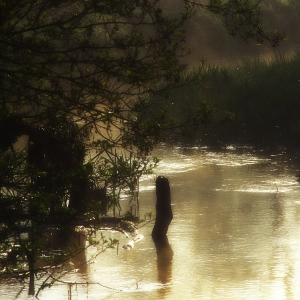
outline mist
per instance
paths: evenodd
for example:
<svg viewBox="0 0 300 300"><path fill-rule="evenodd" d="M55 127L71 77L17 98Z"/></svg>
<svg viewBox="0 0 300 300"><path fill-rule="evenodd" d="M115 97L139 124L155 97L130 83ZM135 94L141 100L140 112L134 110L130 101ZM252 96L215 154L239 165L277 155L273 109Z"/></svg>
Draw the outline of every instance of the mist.
<svg viewBox="0 0 300 300"><path fill-rule="evenodd" d="M191 54L183 60L190 66L198 65L201 60L213 63L220 63L230 61L235 61L251 57L260 57L267 58L279 53L289 57L294 54L296 49L300 46L300 18L298 17L300 13L300 1L294 0L266 0L261 3L262 12L261 19L264 25L265 31L272 31L276 30L285 34L287 39L274 49L266 40L263 44L258 44L253 40L249 40L247 44L241 37L232 37L224 26L224 19L220 16L207 12L198 7L196 14L187 22L186 29L186 41L187 45L191 50Z"/></svg>

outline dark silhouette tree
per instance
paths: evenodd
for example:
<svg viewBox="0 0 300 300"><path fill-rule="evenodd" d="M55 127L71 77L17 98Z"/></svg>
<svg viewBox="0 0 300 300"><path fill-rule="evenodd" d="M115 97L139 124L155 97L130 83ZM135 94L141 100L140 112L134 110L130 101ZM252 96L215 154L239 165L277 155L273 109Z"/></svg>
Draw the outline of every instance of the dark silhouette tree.
<svg viewBox="0 0 300 300"><path fill-rule="evenodd" d="M0 178L0 252L7 254L0 257L1 275L11 275L21 280L30 279L29 295L34 295L34 275L44 268L39 264L44 250L50 253L55 245L43 237L51 226L69 232L79 220L98 219L103 206L96 201L89 205L87 195L95 181L105 183L103 188L110 184L111 189L134 187L136 178L148 170L146 157L163 138L165 130L186 126L194 127L206 122L202 117L203 112L197 111L191 119L179 124L170 119L166 109L152 111L149 95L164 94L179 84L186 84L194 79L186 75L183 81L181 76L186 67L179 60L189 54L185 41L183 26L188 19L192 17L196 5L224 16L226 25L231 35L240 34L245 38L268 39L275 46L282 37L275 34L266 34L257 20L258 9L248 1L230 1L224 6L221 1L213 0L206 5L184 1L174 1L175 12L167 13L163 4L156 0L11 0L0 3ZM27 145L23 148L15 144L21 136L27 136ZM120 147L131 154L128 159L121 156L115 149ZM59 261L51 259L46 263L56 265ZM58 263L74 253L69 252ZM115 192L112 196L114 204L117 196ZM88 153L93 153L93 157L86 158ZM134 153L137 159L132 159Z"/></svg>

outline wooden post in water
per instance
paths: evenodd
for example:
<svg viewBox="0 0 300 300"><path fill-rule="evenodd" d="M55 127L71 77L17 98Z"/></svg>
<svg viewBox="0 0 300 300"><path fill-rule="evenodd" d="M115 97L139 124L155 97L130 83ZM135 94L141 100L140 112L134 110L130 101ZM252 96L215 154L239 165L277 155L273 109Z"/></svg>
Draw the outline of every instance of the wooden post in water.
<svg viewBox="0 0 300 300"><path fill-rule="evenodd" d="M168 241L167 233L168 229L173 217L171 206L171 202L170 187L168 179L160 176L156 181L156 193L157 197L156 208L156 221L152 233L152 237L156 248L157 254L157 261L158 281L164 284L168 283L172 277L172 267L173 251Z"/></svg>
<svg viewBox="0 0 300 300"><path fill-rule="evenodd" d="M160 176L156 179L156 194L157 198L156 207L156 221L152 233L152 237L155 243L161 240L165 240L167 234L168 228L173 218L171 206L171 202L170 187L168 179L164 177Z"/></svg>

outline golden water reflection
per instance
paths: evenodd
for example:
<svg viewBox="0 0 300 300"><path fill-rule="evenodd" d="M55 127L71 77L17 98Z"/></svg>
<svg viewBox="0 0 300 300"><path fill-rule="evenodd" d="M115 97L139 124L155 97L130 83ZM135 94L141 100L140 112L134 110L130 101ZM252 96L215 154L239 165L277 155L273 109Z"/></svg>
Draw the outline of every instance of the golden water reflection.
<svg viewBox="0 0 300 300"><path fill-rule="evenodd" d="M300 208L298 200L299 192L299 187L294 177L296 172L289 166L276 165L272 160L260 160L254 165L255 158L238 159L240 165L234 162L211 165L206 157L198 168L190 170L183 176L174 176L175 184L172 191L174 203L174 218L169 237L174 249L173 277L177 280L169 299L178 299L187 295L192 299L300 299L300 271L299 267L300 255L300 241L299 226ZM184 278L190 279L187 289ZM183 279L177 284L179 278Z"/></svg>
<svg viewBox="0 0 300 300"><path fill-rule="evenodd" d="M300 300L300 185L296 181L297 167L287 161L278 161L273 157L258 157L252 154L216 153L207 153L199 149L162 148L157 155L162 158L162 162L156 173L168 177L171 185L172 206L174 218L169 228L167 243L162 247L153 243L151 233L154 223L150 223L139 230L146 237L135 244L134 249L127 251L112 249L102 254L80 274L74 274L68 279L79 282L93 282L102 284L83 288L79 287L72 299L153 299L180 300L184 299L277 300ZM154 180L146 177L141 183L142 188L140 194L141 214L155 210L155 201ZM61 300L66 299L66 287L55 286L48 291L41 294L40 300L54 299ZM121 245L127 242L125 237L106 232L107 238L118 237ZM87 261L96 250L91 248L86 254Z"/></svg>

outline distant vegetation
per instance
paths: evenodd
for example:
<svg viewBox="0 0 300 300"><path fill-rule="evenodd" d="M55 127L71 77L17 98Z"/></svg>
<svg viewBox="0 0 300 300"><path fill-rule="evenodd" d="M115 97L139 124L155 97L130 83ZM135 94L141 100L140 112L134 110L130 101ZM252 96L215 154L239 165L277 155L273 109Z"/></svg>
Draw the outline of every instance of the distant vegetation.
<svg viewBox="0 0 300 300"><path fill-rule="evenodd" d="M191 142L209 146L222 148L229 144L251 145L261 149L270 150L275 150L279 147L285 147L292 151L300 148L300 50L288 59L283 55L275 56L270 60L257 58L241 60L241 62L229 63L221 65L204 64L198 85L185 86L171 93L170 97L166 99L169 107L173 107L172 113L174 118L180 119L184 116L191 116L192 108L199 107L205 108L203 115L208 124L202 127L188 137L184 132L184 142Z"/></svg>
<svg viewBox="0 0 300 300"><path fill-rule="evenodd" d="M186 119L190 119L187 128L169 131L166 137L168 141L178 141L188 143L197 143L215 148L223 148L230 144L248 145L260 149L273 151L284 147L291 151L299 151L300 147L300 50L300 40L299 36L300 20L300 0L266 0L261 3L263 24L266 30L275 28L280 32L286 34L286 40L274 49L268 43L258 44L253 40L245 43L241 37L232 38L224 26L224 20L219 16L200 9L196 13L187 23L187 42L191 49L191 55L185 58L185 62L195 69L185 74L185 79L197 77L198 81L197 85L184 86L173 91L164 99L160 97L152 98L153 106L157 111L171 108L172 123L181 123ZM196 121L200 119L203 126L196 130ZM200 77L197 72L200 65ZM195 111L201 112L195 117Z"/></svg>

